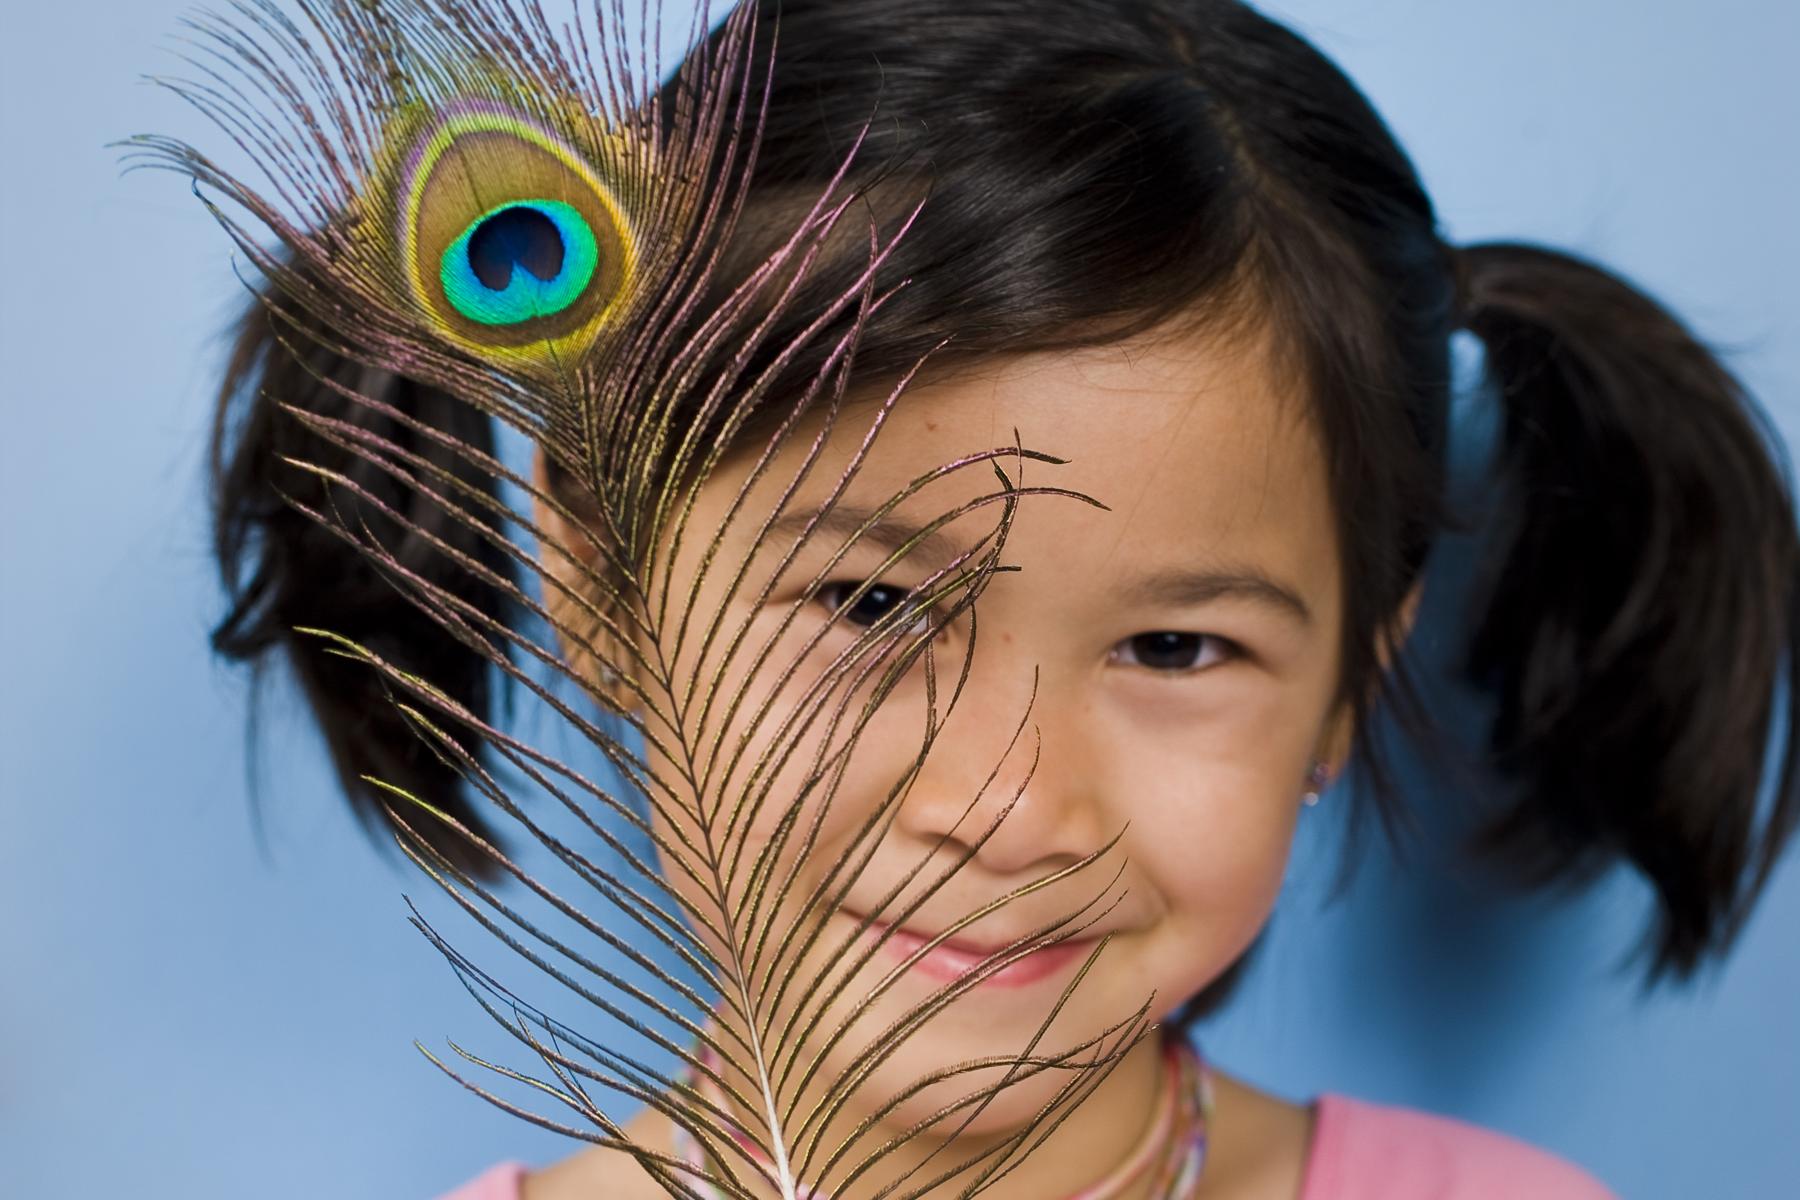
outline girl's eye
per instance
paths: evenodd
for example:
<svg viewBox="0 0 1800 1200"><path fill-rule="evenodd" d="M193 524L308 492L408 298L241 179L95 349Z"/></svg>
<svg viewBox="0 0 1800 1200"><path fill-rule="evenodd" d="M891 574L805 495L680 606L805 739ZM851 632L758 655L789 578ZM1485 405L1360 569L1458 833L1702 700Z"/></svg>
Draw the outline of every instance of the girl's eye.
<svg viewBox="0 0 1800 1200"><path fill-rule="evenodd" d="M1199 652L1204 644L1211 643L1228 659L1242 653L1235 643L1215 635L1168 631L1159 631L1137 635L1124 641L1113 652L1113 659L1118 660L1122 651L1129 651L1131 665L1142 665L1158 672L1180 673L1199 669ZM874 625L907 599L909 594L906 589L884 584L873 584L843 615L844 619L865 628ZM824 585L816 594L819 601L835 612L862 581L839 581ZM929 617L922 613L916 621L922 631Z"/></svg>
<svg viewBox="0 0 1800 1200"><path fill-rule="evenodd" d="M1137 635L1122 641L1113 653L1116 660L1122 651L1129 651L1133 665L1141 665L1160 672L1179 673L1198 669L1197 659L1202 644L1210 642L1221 648L1228 659L1240 653L1235 643L1213 635L1167 631L1159 631Z"/></svg>
<svg viewBox="0 0 1800 1200"><path fill-rule="evenodd" d="M873 584L843 615L843 619L864 627L872 626L905 601L910 593L906 589L884 584ZM819 601L835 612L863 581L839 581L824 585L816 594ZM927 614L921 613L917 620L918 629L923 629L928 619Z"/></svg>

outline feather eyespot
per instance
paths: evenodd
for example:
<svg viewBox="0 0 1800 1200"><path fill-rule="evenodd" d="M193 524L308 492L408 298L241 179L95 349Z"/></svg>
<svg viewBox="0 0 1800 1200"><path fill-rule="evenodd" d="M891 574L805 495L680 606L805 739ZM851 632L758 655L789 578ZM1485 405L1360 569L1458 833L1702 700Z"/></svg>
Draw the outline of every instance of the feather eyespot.
<svg viewBox="0 0 1800 1200"><path fill-rule="evenodd" d="M441 335L484 357L515 363L538 362L559 368L580 357L621 309L636 276L636 249L626 211L608 178L624 149L602 142L604 175L582 150L538 119L486 102L472 101L436 109L426 126L413 130L394 187L400 257L416 305Z"/></svg>
<svg viewBox="0 0 1800 1200"><path fill-rule="evenodd" d="M559 200L533 199L506 203L478 216L444 251L439 275L448 301L465 317L482 325L509 325L561 312L579 300L592 278L599 262L598 243L591 228L576 208Z"/></svg>

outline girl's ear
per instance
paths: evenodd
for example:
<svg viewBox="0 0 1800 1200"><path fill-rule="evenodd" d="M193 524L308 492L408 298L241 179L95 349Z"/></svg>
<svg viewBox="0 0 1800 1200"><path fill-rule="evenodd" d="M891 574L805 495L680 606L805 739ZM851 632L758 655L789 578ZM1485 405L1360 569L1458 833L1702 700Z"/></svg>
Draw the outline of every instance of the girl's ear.
<svg viewBox="0 0 1800 1200"><path fill-rule="evenodd" d="M1327 765L1334 774L1340 773L1350 752L1355 730L1351 704L1341 702L1332 717L1315 755L1317 760ZM1378 686L1380 674L1384 674L1410 634L1416 619L1423 586L1422 576L1413 586L1400 606L1395 620L1381 641L1377 651L1382 670L1371 688Z"/></svg>
<svg viewBox="0 0 1800 1200"><path fill-rule="evenodd" d="M544 451L539 447L533 451L533 481L540 494L533 501L533 520L546 539L538 547L539 561L546 577L543 584L543 603L554 624L558 647L570 670L602 694L618 709L643 713L645 708L641 695L623 675L629 671L631 681L636 682L635 659L601 619L605 599L589 575L602 572L606 565L593 533L577 525L569 516L543 499L542 495L555 495ZM617 628L618 614L610 614Z"/></svg>
<svg viewBox="0 0 1800 1200"><path fill-rule="evenodd" d="M1379 652L1379 657L1384 673L1391 664L1393 658L1409 637L1417 616L1424 581L1422 576L1415 582L1400 606L1396 620L1388 636L1384 639Z"/></svg>

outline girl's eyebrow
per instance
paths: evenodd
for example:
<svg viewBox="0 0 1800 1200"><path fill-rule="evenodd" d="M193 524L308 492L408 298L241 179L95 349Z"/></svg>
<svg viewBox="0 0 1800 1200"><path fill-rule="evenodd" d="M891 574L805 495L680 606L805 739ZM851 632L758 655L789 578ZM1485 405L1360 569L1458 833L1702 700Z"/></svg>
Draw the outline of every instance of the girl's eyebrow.
<svg viewBox="0 0 1800 1200"><path fill-rule="evenodd" d="M907 557L920 556L937 562L946 562L965 552L965 548L941 530L925 532L913 524L889 515L874 521L857 541L857 545L868 543L890 551L897 551L911 543ZM814 533L827 532L849 538L875 517L876 510L841 502L825 513L816 508L788 513L770 522L768 533L799 535L815 521Z"/></svg>
<svg viewBox="0 0 1800 1200"><path fill-rule="evenodd" d="M1120 592L1128 603L1170 606L1197 605L1228 597L1241 598L1306 626L1312 625L1312 613L1296 589L1275 579L1253 564L1231 564L1222 569L1171 569L1143 576L1126 585Z"/></svg>

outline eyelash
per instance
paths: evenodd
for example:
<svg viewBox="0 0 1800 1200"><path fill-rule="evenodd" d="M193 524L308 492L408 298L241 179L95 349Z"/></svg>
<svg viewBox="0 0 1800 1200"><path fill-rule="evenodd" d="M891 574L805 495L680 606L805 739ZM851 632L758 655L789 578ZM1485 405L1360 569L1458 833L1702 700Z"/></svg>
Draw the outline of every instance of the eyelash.
<svg viewBox="0 0 1800 1200"><path fill-rule="evenodd" d="M1222 650L1226 662L1242 657L1245 652L1239 644L1217 635L1178 631L1153 631L1135 635L1122 642L1120 646L1133 646L1143 640L1169 636L1196 641L1196 658L1206 642L1212 642ZM842 589L845 593L856 590L862 581L835 581L821 587L816 595L820 603L835 612L842 602L832 603L827 598ZM858 607L884 592L892 592L899 598L905 598L905 590L892 585L873 584L858 602ZM1210 668L1190 665L1173 669L1145 668L1160 674L1183 675ZM886 613L875 616L869 623L879 619ZM927 618L922 614L918 619L922 622ZM1110 656L1117 658L1117 649Z"/></svg>
<svg viewBox="0 0 1800 1200"><path fill-rule="evenodd" d="M852 581L846 580L827 583L816 592L816 599L827 608L835 612L844 601L833 602L826 598L839 592L849 593L862 585L863 581ZM872 598L884 592L894 593L897 598L893 603L897 604L909 593L904 589L890 584L874 583L857 602L857 607L868 604ZM885 610L864 624L865 629L887 614ZM928 616L921 613L917 619L921 624L921 629ZM847 621L856 610L854 607L844 614Z"/></svg>
<svg viewBox="0 0 1800 1200"><path fill-rule="evenodd" d="M1197 659L1200 655L1200 648L1209 641L1221 648L1224 658L1218 663L1205 667L1194 665L1170 669L1146 668L1161 674L1183 675L1211 669L1242 656L1242 648L1235 643L1218 635L1176 631L1155 631L1130 637L1120 645L1131 645L1143 639L1158 638L1168 635L1185 639L1192 639L1196 642L1195 653Z"/></svg>

